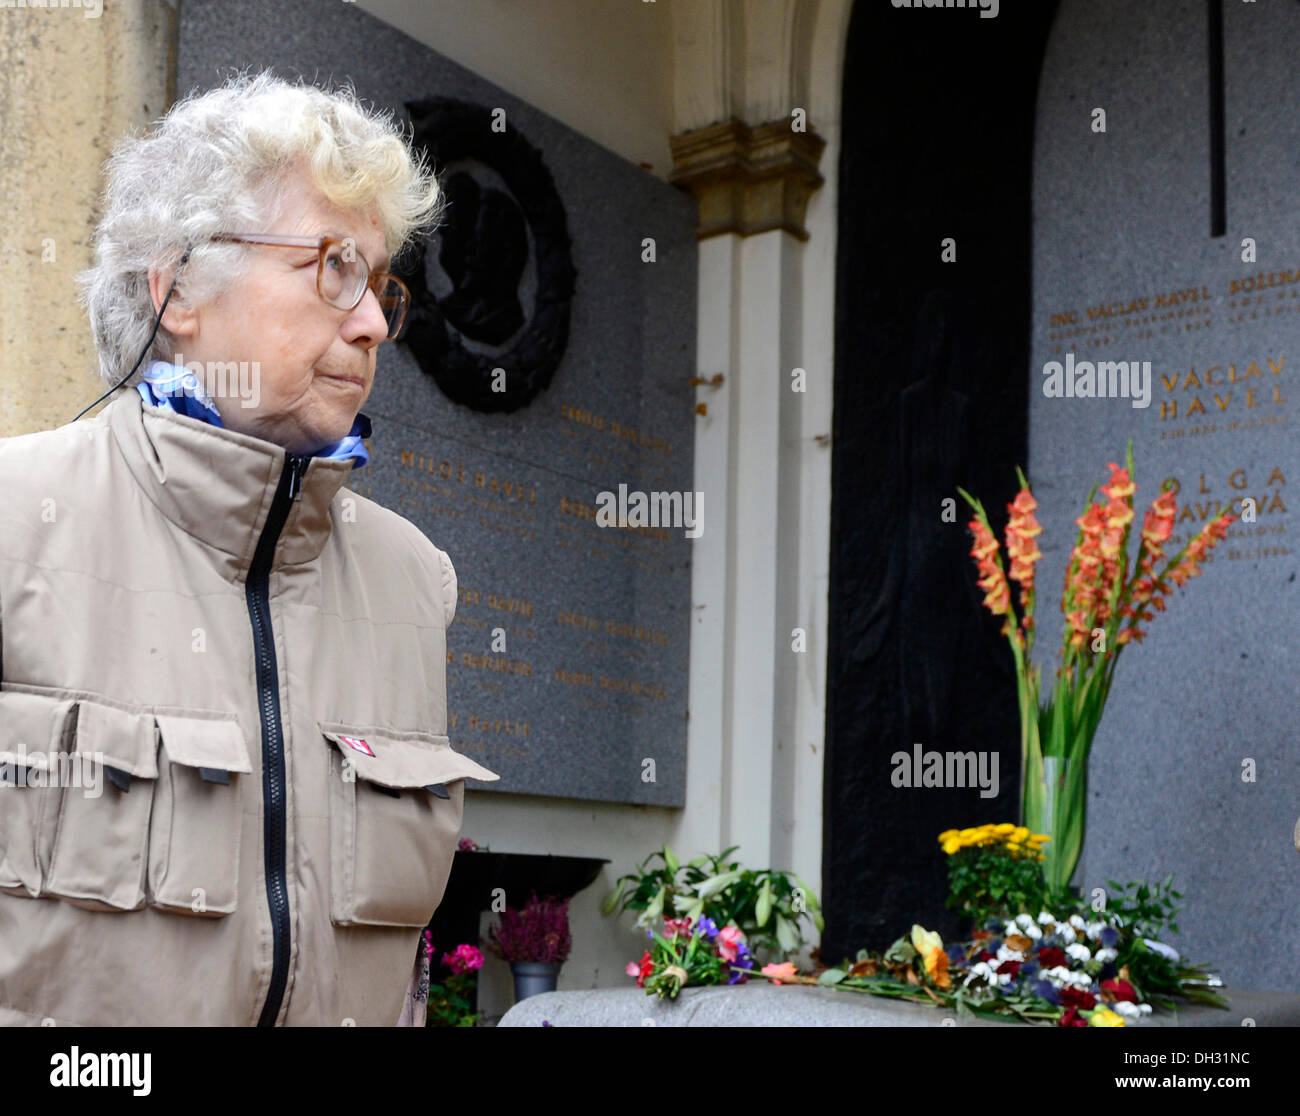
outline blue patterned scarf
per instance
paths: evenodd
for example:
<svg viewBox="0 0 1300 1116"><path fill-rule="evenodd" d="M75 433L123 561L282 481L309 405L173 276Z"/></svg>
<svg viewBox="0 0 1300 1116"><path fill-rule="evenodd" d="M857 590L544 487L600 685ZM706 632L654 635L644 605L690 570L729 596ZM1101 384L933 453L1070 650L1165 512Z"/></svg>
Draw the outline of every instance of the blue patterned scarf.
<svg viewBox="0 0 1300 1116"><path fill-rule="evenodd" d="M198 378L188 368L155 359L147 368L137 390L147 404L206 422L217 427L224 427L219 413ZM359 412L351 430L343 439L316 450L311 456L339 460L353 459L353 469L359 468L369 463L370 455L362 440L371 435L371 420Z"/></svg>

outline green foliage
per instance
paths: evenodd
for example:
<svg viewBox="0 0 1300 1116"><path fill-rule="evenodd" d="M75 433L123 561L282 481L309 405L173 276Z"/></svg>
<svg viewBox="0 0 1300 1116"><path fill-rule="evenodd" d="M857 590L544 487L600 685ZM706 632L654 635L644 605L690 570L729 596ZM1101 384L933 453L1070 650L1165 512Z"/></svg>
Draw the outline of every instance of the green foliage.
<svg viewBox="0 0 1300 1116"><path fill-rule="evenodd" d="M1128 971L1128 978L1141 997L1159 1007L1172 1007L1177 996L1194 1002L1227 1008L1227 1001L1209 985L1211 974L1209 965L1172 959L1149 947L1146 938L1163 943L1170 933L1180 932L1176 920L1180 907L1174 902L1183 896L1172 888L1173 874L1154 884L1143 881L1131 881L1123 885L1113 880L1106 880L1109 887L1104 918L1121 928L1117 964Z"/></svg>
<svg viewBox="0 0 1300 1116"><path fill-rule="evenodd" d="M444 984L430 983L427 1002L426 1027L475 1027L481 1017L481 1013L473 1013L467 994L474 987L476 972L466 972L449 976Z"/></svg>
<svg viewBox="0 0 1300 1116"><path fill-rule="evenodd" d="M1145 881L1131 881L1123 886L1112 880L1106 881L1111 891L1107 894L1105 908L1108 920L1127 927L1136 935L1160 940L1166 930L1178 933L1178 926L1174 920L1180 908L1173 902L1182 898L1182 893L1172 890L1172 874L1153 886Z"/></svg>
<svg viewBox="0 0 1300 1116"><path fill-rule="evenodd" d="M701 946L701 935L693 934L687 942L681 939L669 940L656 933L653 939L656 950L667 964L656 965L654 972L646 978L644 987L647 994L654 994L661 998L675 999L683 986L725 984L730 973L721 957L714 950Z"/></svg>
<svg viewBox="0 0 1300 1116"><path fill-rule="evenodd" d="M1045 908L1055 910L1065 896L1052 894L1044 878L1040 861L1030 856L1016 855L1003 844L963 848L948 856L949 890L947 906L958 909L971 919L975 928L981 928L990 917L1003 921L1022 913L1035 914Z"/></svg>
<svg viewBox="0 0 1300 1116"><path fill-rule="evenodd" d="M807 918L820 932L825 928L816 894L795 874L778 871L744 869L739 862L725 859L740 846L731 846L716 856L700 855L682 865L668 845L643 860L638 871L620 877L602 905L602 914L636 910L636 926L652 929L660 918L707 917L721 927L734 922L742 931L752 952L767 950L782 957L796 951L804 942L802 919Z"/></svg>

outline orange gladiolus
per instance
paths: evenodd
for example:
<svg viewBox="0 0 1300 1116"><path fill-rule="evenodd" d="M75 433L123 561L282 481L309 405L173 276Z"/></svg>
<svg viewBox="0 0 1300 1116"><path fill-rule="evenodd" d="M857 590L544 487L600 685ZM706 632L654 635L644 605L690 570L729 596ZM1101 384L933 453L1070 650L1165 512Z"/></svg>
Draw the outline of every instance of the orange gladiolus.
<svg viewBox="0 0 1300 1116"><path fill-rule="evenodd" d="M1006 571L982 505L966 491L960 492L977 514L970 524L985 607L1007 618L1002 630L1011 640L1021 707L1022 776L1042 755L1044 725L1056 732L1061 723L1059 711L1068 707L1076 714L1066 718L1066 754L1084 763L1109 687L1114 662L1124 644L1143 641L1153 614L1166 611L1167 598L1199 573L1214 547L1226 538L1233 515L1226 511L1209 521L1172 559L1164 554L1179 521L1175 491L1160 491L1137 521L1130 441L1124 469L1109 462L1110 480L1100 488L1100 499L1090 499L1075 522L1079 532L1066 565L1061 606L1065 622L1060 666L1048 704L1040 701L1040 675L1029 654L1033 620L1036 566L1043 556L1036 538L1043 531L1034 514L1038 506L1020 469L1016 471L1021 488L1008 508ZM1057 887L1063 885L1076 865L1080 838L1068 827L1062 831L1044 870ZM1040 815L1046 807L1035 780L1023 780L1022 809ZM927 960L931 978L943 976L944 963L937 954ZM1100 628L1108 635L1103 648L1092 654L1093 632ZM1011 581L1019 584L1019 610L1009 597ZM1081 797L1068 808L1080 816L1084 805Z"/></svg>
<svg viewBox="0 0 1300 1116"><path fill-rule="evenodd" d="M1142 536L1144 547L1142 571L1150 574L1156 561L1163 557L1163 545L1172 535L1176 511L1176 497L1172 491L1165 491L1158 496L1145 515Z"/></svg>
<svg viewBox="0 0 1300 1116"><path fill-rule="evenodd" d="M970 554L978 559L978 568L980 575L976 583L986 592L983 605L996 615L1007 615L1010 611L1010 597L1009 588L1005 575L995 559L999 549L996 538L976 517L969 522L969 528L974 536L974 543Z"/></svg>
<svg viewBox="0 0 1300 1116"><path fill-rule="evenodd" d="M1021 489L1012 503L1008 505L1009 518L1006 530L1006 547L1010 561L1009 577L1021 586L1019 598L1022 610L1028 608L1030 594L1034 587L1035 565L1042 555L1037 546L1036 538L1043 530L1032 512L1039 506L1026 486ZM1029 618L1026 614L1026 629Z"/></svg>
<svg viewBox="0 0 1300 1116"><path fill-rule="evenodd" d="M1131 497L1136 490L1136 486L1132 481L1126 468L1121 468L1112 462L1107 464L1112 473L1109 484L1101 489L1111 501L1122 500Z"/></svg>

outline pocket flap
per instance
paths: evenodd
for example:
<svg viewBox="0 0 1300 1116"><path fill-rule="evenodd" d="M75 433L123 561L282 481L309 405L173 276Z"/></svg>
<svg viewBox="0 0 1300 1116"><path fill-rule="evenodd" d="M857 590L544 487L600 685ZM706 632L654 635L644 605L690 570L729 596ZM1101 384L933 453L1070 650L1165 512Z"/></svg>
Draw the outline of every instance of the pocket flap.
<svg viewBox="0 0 1300 1116"><path fill-rule="evenodd" d="M208 770L250 774L252 770L246 740L238 722L234 720L157 714L155 718L170 761L186 766Z"/></svg>
<svg viewBox="0 0 1300 1116"><path fill-rule="evenodd" d="M452 749L448 736L431 734L419 739L410 740L394 735L319 723L322 732L354 766L358 775L369 782L393 789L428 787L466 778L495 782L500 776Z"/></svg>
<svg viewBox="0 0 1300 1116"><path fill-rule="evenodd" d="M84 701L79 703L76 727L77 752L82 755L100 755L105 766L119 769L139 778L156 779L158 775L157 762L158 737L153 715L127 712L108 706Z"/></svg>
<svg viewBox="0 0 1300 1116"><path fill-rule="evenodd" d="M63 733L68 714L74 703L71 699L57 699L50 696L7 690L0 692L0 768L13 764L44 771L49 769L50 754L62 751Z"/></svg>

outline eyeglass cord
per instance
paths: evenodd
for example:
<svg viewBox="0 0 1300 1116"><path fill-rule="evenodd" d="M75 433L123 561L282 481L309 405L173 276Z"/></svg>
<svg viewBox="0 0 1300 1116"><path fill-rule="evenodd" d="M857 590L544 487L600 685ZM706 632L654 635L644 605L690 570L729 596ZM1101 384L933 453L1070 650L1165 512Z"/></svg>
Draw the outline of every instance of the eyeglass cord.
<svg viewBox="0 0 1300 1116"><path fill-rule="evenodd" d="M180 261L167 294L160 307L149 339L131 370L120 380L85 408L71 421L74 422L78 420L101 401L114 392L130 379L152 348L160 327L162 317L173 293L181 270L189 259L192 248L187 248Z"/></svg>

